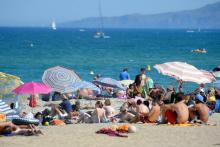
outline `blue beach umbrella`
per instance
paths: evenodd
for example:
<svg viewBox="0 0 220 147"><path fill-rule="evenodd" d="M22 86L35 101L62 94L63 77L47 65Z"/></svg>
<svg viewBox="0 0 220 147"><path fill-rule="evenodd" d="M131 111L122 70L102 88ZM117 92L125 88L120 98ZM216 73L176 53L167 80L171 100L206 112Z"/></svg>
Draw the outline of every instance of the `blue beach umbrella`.
<svg viewBox="0 0 220 147"><path fill-rule="evenodd" d="M95 83L102 86L115 88L124 89L124 88L119 81L116 80L111 78L101 78L93 82Z"/></svg>
<svg viewBox="0 0 220 147"><path fill-rule="evenodd" d="M77 82L72 85L75 90L75 91L79 89L90 89L99 93L101 92L99 91L101 91L99 87L98 87L92 83L87 81L80 81L78 82Z"/></svg>

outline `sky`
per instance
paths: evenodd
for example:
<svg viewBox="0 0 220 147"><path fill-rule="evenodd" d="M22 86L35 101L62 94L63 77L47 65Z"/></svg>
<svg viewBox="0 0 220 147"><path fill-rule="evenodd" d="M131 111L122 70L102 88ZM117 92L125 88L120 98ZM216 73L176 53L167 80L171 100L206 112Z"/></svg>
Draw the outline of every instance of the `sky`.
<svg viewBox="0 0 220 147"><path fill-rule="evenodd" d="M58 24L59 23L68 21L77 20L89 17L97 17L98 15L99 0L0 0L0 26L48 26L54 18ZM167 12L172 12L176 11L194 9L199 8L207 4L215 3L220 0L101 0L101 3L103 16L117 16L136 13L145 14L153 14Z"/></svg>

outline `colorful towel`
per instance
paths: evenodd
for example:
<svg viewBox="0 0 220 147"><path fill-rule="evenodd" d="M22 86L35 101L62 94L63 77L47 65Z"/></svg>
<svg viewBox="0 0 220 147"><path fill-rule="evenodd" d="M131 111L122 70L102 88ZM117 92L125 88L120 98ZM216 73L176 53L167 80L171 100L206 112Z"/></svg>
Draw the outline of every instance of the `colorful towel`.
<svg viewBox="0 0 220 147"><path fill-rule="evenodd" d="M111 129L112 128L103 128L96 132L98 134L105 134L109 136L123 137L129 137L127 135L123 134L120 133L116 131Z"/></svg>

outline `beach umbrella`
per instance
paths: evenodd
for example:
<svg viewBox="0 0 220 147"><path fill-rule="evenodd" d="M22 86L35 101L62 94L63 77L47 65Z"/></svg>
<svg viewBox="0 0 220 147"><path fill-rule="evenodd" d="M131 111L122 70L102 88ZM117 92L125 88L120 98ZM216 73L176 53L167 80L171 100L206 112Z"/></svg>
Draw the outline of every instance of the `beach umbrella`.
<svg viewBox="0 0 220 147"><path fill-rule="evenodd" d="M9 94L11 93L11 91L23 83L19 77L9 74L1 72L0 73L0 95Z"/></svg>
<svg viewBox="0 0 220 147"><path fill-rule="evenodd" d="M119 82L121 83L121 84L128 87L129 85L134 83L134 80L123 80Z"/></svg>
<svg viewBox="0 0 220 147"><path fill-rule="evenodd" d="M214 87L219 88L220 88L220 80L216 81L213 83L213 85Z"/></svg>
<svg viewBox="0 0 220 147"><path fill-rule="evenodd" d="M79 76L72 70L67 69L59 66L55 66L57 67L50 68L45 71L43 75L42 80L43 82L51 87L53 91L56 91L62 93L66 93L73 92L75 90L73 86L72 85L77 82L80 82L81 80Z"/></svg>
<svg viewBox="0 0 220 147"><path fill-rule="evenodd" d="M94 83L102 86L116 88L124 89L124 88L119 81L116 80L111 78L99 78L98 80L94 81Z"/></svg>
<svg viewBox="0 0 220 147"><path fill-rule="evenodd" d="M204 70L200 70L205 76L207 78L211 80L212 80L212 82L216 81L214 74L208 71Z"/></svg>
<svg viewBox="0 0 220 147"><path fill-rule="evenodd" d="M98 87L94 84L90 82L86 81L81 81L74 83L73 86L75 89L76 92L78 89L88 89L99 92L100 94L100 90L101 91L99 87Z"/></svg>
<svg viewBox="0 0 220 147"><path fill-rule="evenodd" d="M13 93L20 94L49 94L47 93L51 92L51 88L44 84L35 82L28 82L30 83L26 83L18 87L12 91Z"/></svg>
<svg viewBox="0 0 220 147"><path fill-rule="evenodd" d="M194 82L199 84L204 83L202 84L209 83L213 82L213 79L208 77L201 71L195 67L189 64L182 62L168 62L166 63L161 64L157 64L153 67L155 68L159 71L158 72L164 75L170 76L178 80L193 82Z"/></svg>
<svg viewBox="0 0 220 147"><path fill-rule="evenodd" d="M36 100L34 96L34 94L49 94L47 93L51 92L51 88L44 84L35 82L28 82L30 83L26 83L18 87L12 91L13 93L20 94L30 94L32 95L29 105L31 107L35 107L36 105Z"/></svg>

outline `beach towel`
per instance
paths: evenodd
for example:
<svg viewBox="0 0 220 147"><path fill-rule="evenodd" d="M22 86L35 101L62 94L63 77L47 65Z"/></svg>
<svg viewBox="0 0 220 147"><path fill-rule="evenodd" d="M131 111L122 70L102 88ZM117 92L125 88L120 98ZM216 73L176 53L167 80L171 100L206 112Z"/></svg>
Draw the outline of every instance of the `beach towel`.
<svg viewBox="0 0 220 147"><path fill-rule="evenodd" d="M166 118L168 123L175 124L177 123L177 114L174 112L170 110L168 110L165 112L165 116Z"/></svg>
<svg viewBox="0 0 220 147"><path fill-rule="evenodd" d="M53 125L59 126L60 125L65 125L65 124L62 120L56 119L54 121L53 119L50 123Z"/></svg>
<svg viewBox="0 0 220 147"><path fill-rule="evenodd" d="M116 131L111 129L112 128L103 128L96 132L98 134L105 134L109 136L122 137L129 137L127 135L123 134L120 133Z"/></svg>

